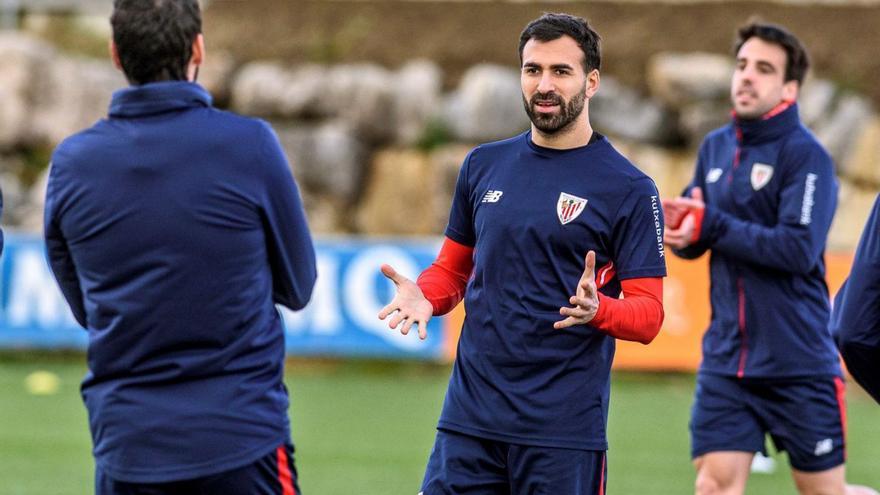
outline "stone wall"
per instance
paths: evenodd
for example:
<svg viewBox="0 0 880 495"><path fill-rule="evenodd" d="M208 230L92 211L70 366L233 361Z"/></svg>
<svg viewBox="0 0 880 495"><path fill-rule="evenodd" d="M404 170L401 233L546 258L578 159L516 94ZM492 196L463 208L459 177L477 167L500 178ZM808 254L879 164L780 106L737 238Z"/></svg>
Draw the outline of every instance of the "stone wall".
<svg viewBox="0 0 880 495"><path fill-rule="evenodd" d="M505 138L529 128L522 107L518 72L510 66L480 63L464 70L456 86L444 85L445 72L439 64L425 60L406 61L393 70L374 63L301 64L266 61L238 62L230 53L210 53L201 81L223 104L238 112L272 121L301 187L312 228L318 233L352 233L378 235L441 234L444 228L459 165L475 143ZM7 203L3 223L32 231L40 228L45 173L40 174L50 151L61 139L104 116L112 91L124 85L124 80L106 61L70 57L31 37L6 33L0 36L0 178ZM701 52L658 52L646 62L647 93L610 74L603 74L600 91L589 105L594 128L610 136L619 149L656 180L662 195L677 195L692 176L696 147L707 131L729 120L728 89L732 66L728 56ZM804 86L801 98L801 115L834 156L842 185L840 205L829 245L834 249L853 249L880 183L876 161L880 153L880 119L869 99L817 77Z"/></svg>

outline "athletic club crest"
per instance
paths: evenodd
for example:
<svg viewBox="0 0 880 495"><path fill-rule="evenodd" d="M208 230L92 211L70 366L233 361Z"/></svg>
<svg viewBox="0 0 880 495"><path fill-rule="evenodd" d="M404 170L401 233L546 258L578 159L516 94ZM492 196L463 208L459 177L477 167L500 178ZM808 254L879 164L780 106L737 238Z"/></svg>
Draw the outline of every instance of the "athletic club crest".
<svg viewBox="0 0 880 495"><path fill-rule="evenodd" d="M754 163L751 170L750 180L753 190L757 191L767 185L772 178L774 169L773 166L761 163Z"/></svg>
<svg viewBox="0 0 880 495"><path fill-rule="evenodd" d="M582 198L562 192L560 195L557 204L557 212L559 220L563 226L564 225L572 221L578 217L584 209L588 201L587 199Z"/></svg>

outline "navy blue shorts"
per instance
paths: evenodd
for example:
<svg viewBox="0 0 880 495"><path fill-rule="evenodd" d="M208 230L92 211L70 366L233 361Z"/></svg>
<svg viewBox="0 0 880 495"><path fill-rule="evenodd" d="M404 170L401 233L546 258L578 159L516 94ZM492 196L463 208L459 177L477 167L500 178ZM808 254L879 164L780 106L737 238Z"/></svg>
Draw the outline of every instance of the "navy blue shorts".
<svg viewBox="0 0 880 495"><path fill-rule="evenodd" d="M254 495L301 495L297 480L297 474L294 463L294 447L290 444L286 444L251 464L243 467L200 478L162 483L132 483L115 480L100 469L96 470L96 495L239 495L243 494Z"/></svg>
<svg viewBox="0 0 880 495"><path fill-rule="evenodd" d="M699 373L690 426L692 446L691 455L695 458L707 453L721 451L766 452L764 435L769 434L777 450L787 452L791 466L799 471L814 472L823 471L843 464L845 460L845 386L842 378L833 376L798 379L775 380L744 379Z"/></svg>
<svg viewBox="0 0 880 495"><path fill-rule="evenodd" d="M529 446L479 438L445 430L438 430L434 446L429 459L421 491L423 495L590 495L604 495L607 469L605 452Z"/></svg>

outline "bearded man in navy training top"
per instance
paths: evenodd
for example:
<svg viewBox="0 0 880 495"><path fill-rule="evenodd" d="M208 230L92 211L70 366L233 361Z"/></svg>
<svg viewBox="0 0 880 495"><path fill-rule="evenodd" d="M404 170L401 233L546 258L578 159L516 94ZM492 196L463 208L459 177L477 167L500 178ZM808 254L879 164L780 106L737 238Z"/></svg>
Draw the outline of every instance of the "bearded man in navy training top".
<svg viewBox="0 0 880 495"><path fill-rule="evenodd" d="M708 134L700 148L694 178L682 197L665 202L668 227L665 241L683 258L696 258L710 250L712 320L703 340L703 359L699 369L691 422L692 458L697 471L695 491L698 495L744 493L753 455L765 449L765 435L769 434L778 450L787 452L796 487L802 495L876 494L869 488L845 485L845 418L844 387L838 355L829 330L829 296L825 278L824 249L837 202L838 186L831 157L800 121L796 101L809 64L807 54L799 39L780 26L756 22L738 30L731 90L734 113L732 123Z"/></svg>
<svg viewBox="0 0 880 495"><path fill-rule="evenodd" d="M76 320L89 331L88 372L81 386L93 440L96 465L96 494L294 494L299 493L289 428L287 391L283 383L284 345L283 324L274 303L300 310L309 300L316 276L315 255L298 190L276 136L267 123L213 109L210 95L194 81L206 54L197 0L115 0L112 18L112 57L132 86L114 93L107 118L64 141L53 154L45 209L45 234L50 265Z"/></svg>
<svg viewBox="0 0 880 495"><path fill-rule="evenodd" d="M406 335L415 324L422 339L430 316L447 313L464 297L466 314L454 367L422 487L423 494L603 494L606 482L606 434L611 368L616 338L649 343L658 333L663 319L662 280L666 273L663 245L663 215L654 182L618 153L606 138L590 127L588 104L599 88L599 37L583 19L564 14L546 14L527 26L520 37L521 81L524 107L532 123L529 131L509 139L476 147L465 159L459 175L444 242L437 260L412 283L386 264L381 269L399 288L395 298L378 315Z"/></svg>

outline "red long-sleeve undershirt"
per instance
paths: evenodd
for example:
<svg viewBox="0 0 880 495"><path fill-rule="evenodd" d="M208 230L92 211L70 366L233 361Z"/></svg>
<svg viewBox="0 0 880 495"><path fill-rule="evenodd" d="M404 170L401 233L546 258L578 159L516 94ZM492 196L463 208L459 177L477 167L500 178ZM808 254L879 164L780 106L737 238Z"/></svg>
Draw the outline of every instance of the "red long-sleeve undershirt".
<svg viewBox="0 0 880 495"><path fill-rule="evenodd" d="M621 285L624 299L614 299L599 292L599 308L590 325L618 339L640 342L646 344L652 341L659 332L664 316L662 301L662 277L629 279L621 281ZM460 244L446 237L435 262L418 277L417 284L434 309L433 315L441 315L450 311L463 299L466 285L473 268L473 248ZM601 280L603 286L609 280Z"/></svg>

